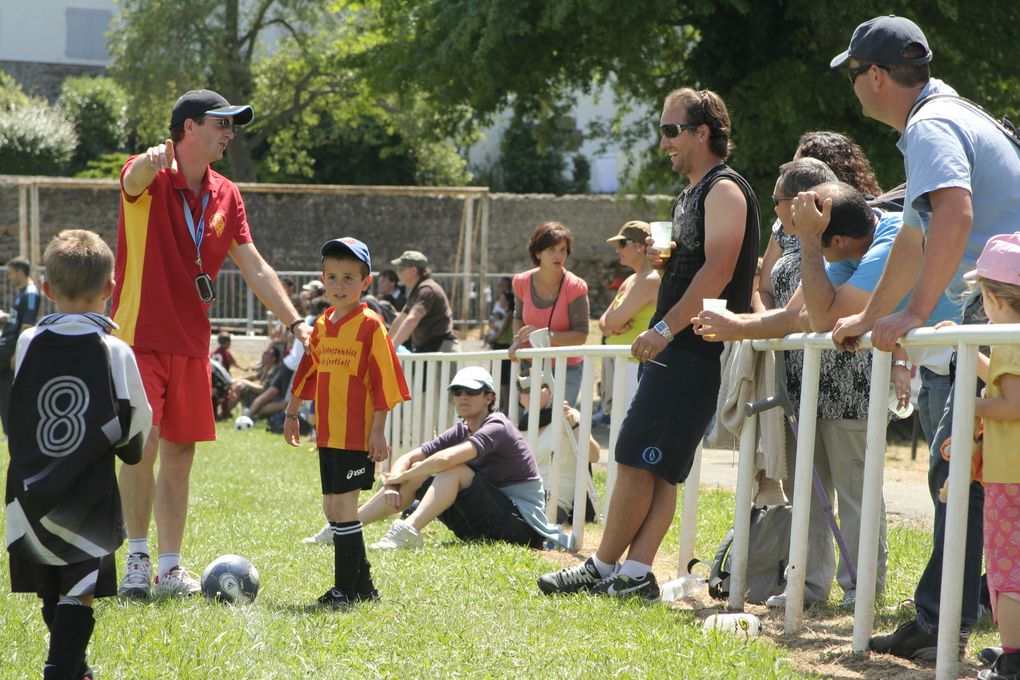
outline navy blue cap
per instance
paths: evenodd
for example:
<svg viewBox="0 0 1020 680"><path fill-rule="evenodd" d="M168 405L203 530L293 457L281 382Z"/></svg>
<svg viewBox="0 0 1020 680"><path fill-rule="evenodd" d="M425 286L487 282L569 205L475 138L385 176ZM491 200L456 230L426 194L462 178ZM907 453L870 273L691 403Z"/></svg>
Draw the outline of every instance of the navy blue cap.
<svg viewBox="0 0 1020 680"><path fill-rule="evenodd" d="M868 63L886 66L909 66L925 64L931 62L933 54L921 29L912 21L903 17L891 15L876 17L859 25L852 35L848 49L833 58L830 63L830 69L840 68L851 58ZM913 44L918 44L924 47L925 53L922 57L906 59L902 55L903 50Z"/></svg>
<svg viewBox="0 0 1020 680"><path fill-rule="evenodd" d="M320 251L323 258L340 252L349 252L366 265L370 272L372 268L369 248L362 242L352 237L343 237L328 241L323 245Z"/></svg>
<svg viewBox="0 0 1020 680"><path fill-rule="evenodd" d="M222 95L210 90L193 90L185 93L177 100L173 108L169 128L172 129L190 118L198 118L205 115L223 117L233 117L233 124L239 126L247 125L253 120L254 114L253 108L249 105L230 105Z"/></svg>

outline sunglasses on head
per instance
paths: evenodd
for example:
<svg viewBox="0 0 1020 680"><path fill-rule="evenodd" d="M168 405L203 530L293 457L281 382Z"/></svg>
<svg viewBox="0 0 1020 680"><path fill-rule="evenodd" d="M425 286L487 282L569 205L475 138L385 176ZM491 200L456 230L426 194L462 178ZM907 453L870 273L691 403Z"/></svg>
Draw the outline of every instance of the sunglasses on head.
<svg viewBox="0 0 1020 680"><path fill-rule="evenodd" d="M662 136L669 138L676 138L682 132L686 130L691 130L695 129L701 125L700 123L695 123L679 124L671 123L669 124L663 124L659 125L659 130Z"/></svg>
<svg viewBox="0 0 1020 680"><path fill-rule="evenodd" d="M464 395L471 396L477 396L483 393L483 388L470 388L457 386L449 389L450 394L454 397L460 397Z"/></svg>

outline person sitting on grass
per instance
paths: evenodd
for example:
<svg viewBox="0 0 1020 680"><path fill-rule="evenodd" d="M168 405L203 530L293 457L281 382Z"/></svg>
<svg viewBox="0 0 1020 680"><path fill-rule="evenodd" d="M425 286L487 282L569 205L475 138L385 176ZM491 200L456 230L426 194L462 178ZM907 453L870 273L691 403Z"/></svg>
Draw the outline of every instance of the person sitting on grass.
<svg viewBox="0 0 1020 680"><path fill-rule="evenodd" d="M42 601L42 616L49 633L49 649L42 676L47 679L93 677L84 656L95 625L93 598L114 596L117 591L115 552L125 539L124 519L114 464L115 454L127 464L139 463L152 416L132 349L108 333L117 326L103 313L113 290L113 253L97 234L82 230L62 230L46 248L44 293L54 301L58 313L46 317L18 338L11 407L10 456L6 490L6 540L10 561L11 592L34 592Z"/></svg>
<svg viewBox="0 0 1020 680"><path fill-rule="evenodd" d="M262 354L260 362L255 368L256 372L241 378L234 379L231 383L227 398L227 409L231 412L239 402L246 409L250 407L255 398L264 391L273 381L279 371L281 364L281 354L280 349L272 345L268 345Z"/></svg>
<svg viewBox="0 0 1020 680"><path fill-rule="evenodd" d="M329 240L321 249L325 297L334 305L316 320L307 351L297 369L285 413L284 440L293 447L301 445L298 411L303 399L316 401L316 428L324 512L332 528L334 551L334 586L318 599L319 605L343 610L355 602L380 598L372 582L357 506L359 491L373 488L375 463L386 459L390 451L383 431L388 411L410 397L400 365L382 319L361 301L361 295L371 284L371 261L368 246L352 237Z"/></svg>
<svg viewBox="0 0 1020 680"><path fill-rule="evenodd" d="M461 421L437 437L399 458L384 479L384 486L357 511L362 524L369 524L409 508L417 498L420 502L406 519L396 519L381 540L368 547L377 549L420 548L424 543L421 530L436 517L461 540L497 540L537 548L547 539L567 549L574 549L572 537L549 523L545 515L544 492L536 461L525 439L509 419L494 408L495 388L491 375L481 367L467 367L457 371L448 388Z"/></svg>

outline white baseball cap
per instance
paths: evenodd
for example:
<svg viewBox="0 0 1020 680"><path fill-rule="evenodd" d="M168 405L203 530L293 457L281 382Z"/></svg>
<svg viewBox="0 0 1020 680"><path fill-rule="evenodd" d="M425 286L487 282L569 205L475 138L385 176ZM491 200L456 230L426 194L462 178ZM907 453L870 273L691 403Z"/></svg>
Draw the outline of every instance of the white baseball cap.
<svg viewBox="0 0 1020 680"><path fill-rule="evenodd" d="M473 366L463 368L458 371L449 384L448 388L463 387L470 389L484 389L495 394L494 382L489 372L483 368Z"/></svg>

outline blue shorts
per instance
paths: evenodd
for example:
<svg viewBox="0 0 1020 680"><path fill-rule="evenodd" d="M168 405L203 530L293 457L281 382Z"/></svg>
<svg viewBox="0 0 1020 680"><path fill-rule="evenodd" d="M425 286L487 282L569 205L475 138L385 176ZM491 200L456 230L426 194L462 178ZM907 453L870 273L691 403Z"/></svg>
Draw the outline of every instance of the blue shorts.
<svg viewBox="0 0 1020 680"><path fill-rule="evenodd" d="M644 363L637 389L620 429L614 456L617 463L647 470L673 484L685 480L691 469L695 453L715 412L720 383L720 359L668 346L655 360L666 366Z"/></svg>

